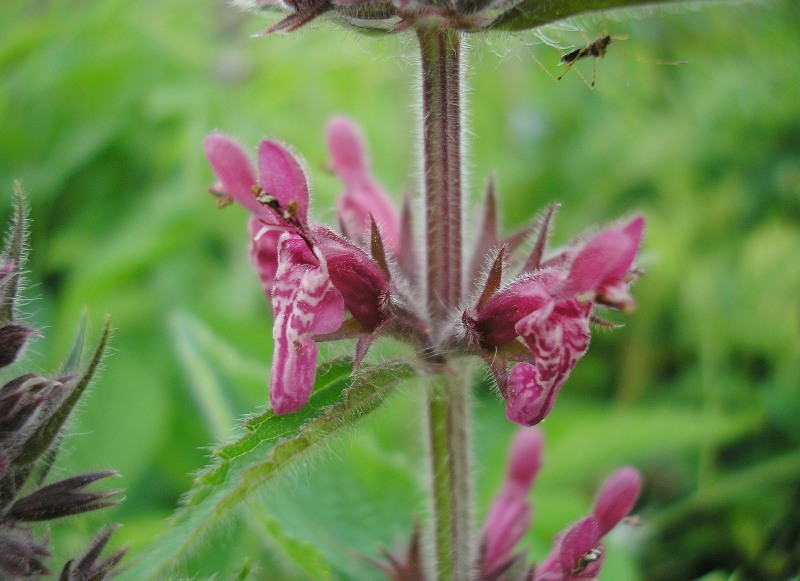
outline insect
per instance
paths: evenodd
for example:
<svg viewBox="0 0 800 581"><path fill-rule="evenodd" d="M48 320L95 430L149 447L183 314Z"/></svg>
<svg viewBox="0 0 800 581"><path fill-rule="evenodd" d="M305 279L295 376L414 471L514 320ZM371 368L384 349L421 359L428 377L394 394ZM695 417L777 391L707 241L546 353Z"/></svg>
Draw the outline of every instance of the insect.
<svg viewBox="0 0 800 581"><path fill-rule="evenodd" d="M593 548L586 553L582 555L577 559L575 568L571 572L573 575L577 575L583 572L590 564L600 560L602 553L601 549L597 548Z"/></svg>
<svg viewBox="0 0 800 581"><path fill-rule="evenodd" d="M607 50L608 45L612 42L612 36L605 35L582 47L573 50L563 55L560 59L559 64L567 65L566 69L557 79L559 82L575 64L579 60L590 57L594 59L599 58L603 58ZM594 87L595 83L595 62L593 59L592 63L593 67L592 76L590 87Z"/></svg>

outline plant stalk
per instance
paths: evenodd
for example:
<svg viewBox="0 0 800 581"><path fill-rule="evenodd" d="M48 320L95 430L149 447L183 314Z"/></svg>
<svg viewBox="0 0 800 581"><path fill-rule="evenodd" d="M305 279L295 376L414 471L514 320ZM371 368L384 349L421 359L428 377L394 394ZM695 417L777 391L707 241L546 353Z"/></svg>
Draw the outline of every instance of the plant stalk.
<svg viewBox="0 0 800 581"><path fill-rule="evenodd" d="M469 437L469 408L468 373L445 372L435 377L428 395L428 434L431 472L433 536L434 578L440 581L462 581L474 578L474 563L472 513L472 496Z"/></svg>
<svg viewBox="0 0 800 581"><path fill-rule="evenodd" d="M441 340L449 318L462 301L462 189L461 38L459 33L432 26L416 29L421 51L425 211L427 303L434 342ZM469 429L469 373L456 371L445 363L442 373L434 378L427 397L428 445L430 457L432 506L431 518L435 579L442 581L461 581L473 578L474 563Z"/></svg>
<svg viewBox="0 0 800 581"><path fill-rule="evenodd" d="M461 41L459 32L432 27L417 29L421 52L424 158L424 173L427 276L427 302L430 316L434 322L443 322L461 300L462 253L461 218L462 214L461 79Z"/></svg>

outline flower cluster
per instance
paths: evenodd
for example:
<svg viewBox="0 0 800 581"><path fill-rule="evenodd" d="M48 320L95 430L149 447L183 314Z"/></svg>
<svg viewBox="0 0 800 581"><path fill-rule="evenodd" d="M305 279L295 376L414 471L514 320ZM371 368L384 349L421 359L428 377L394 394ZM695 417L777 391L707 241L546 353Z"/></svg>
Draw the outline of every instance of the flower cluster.
<svg viewBox="0 0 800 581"><path fill-rule="evenodd" d="M278 415L295 411L307 403L313 384L317 355L316 341L353 337L358 338L355 361L358 365L377 336L385 333L414 344L421 357L434 362L438 353L477 354L487 362L507 403L507 417L523 425L536 425L549 413L562 386L590 343L589 325L598 307L630 311L636 305L627 289L638 275L633 266L645 224L641 216L576 240L554 253L546 249L555 206L529 230L504 242L499 241L493 187L488 190L484 220L472 261L472 279L480 281L472 297L464 299L464 307L435 332L423 296L408 203L399 216L372 176L360 133L350 121L339 117L330 122L327 133L333 169L345 186L337 207L342 234L308 220L309 191L301 163L285 148L271 140L262 141L258 153L258 178L245 152L230 138L215 133L206 139L205 150L218 180L210 190L220 197L237 201L252 213L249 224L251 259L274 309L274 350L270 388L272 407ZM511 251L530 238L534 248L511 279L505 282Z"/></svg>
<svg viewBox="0 0 800 581"><path fill-rule="evenodd" d="M606 553L600 540L630 513L638 497L641 486L641 479L637 471L630 467L623 467L612 474L601 486L590 514L568 527L558 534L547 557L537 567L525 567L523 555L513 553L515 547L530 526L532 518L532 506L527 496L541 464L542 436L537 429L522 428L517 434L512 445L505 484L491 506L482 532L480 569L482 581L571 581L581 579L597 579Z"/></svg>
<svg viewBox="0 0 800 581"><path fill-rule="evenodd" d="M534 250L516 277L502 288L500 284L505 252L498 252L492 265L481 296L475 304L464 312L463 322L471 343L492 368L500 390L507 401L507 417L513 421L530 426L540 423L550 411L560 390L574 367L588 349L590 337L589 326L595 307L618 309L628 313L636 306L627 289L639 274L632 266L642 238L644 219L637 217L625 224L606 229L583 241L577 240L547 259L543 250L554 211L552 207L542 220ZM518 337L530 351L520 351ZM518 362L507 372L508 361Z"/></svg>
<svg viewBox="0 0 800 581"><path fill-rule="evenodd" d="M339 214L346 237L308 220L309 193L306 179L300 164L289 151L274 141L264 140L259 147L259 175L257 179L245 153L229 138L216 134L205 139L206 152L219 181L211 188L214 193L232 198L250 210L251 256L265 292L270 296L275 320L273 331L274 349L269 398L277 414L295 412L309 399L316 371L317 349L315 341L335 338L358 337L357 362L361 360L377 334L390 332L423 340L425 323L410 306L411 302L395 281L405 278L398 265L388 263L388 252L394 257L400 248L410 248L399 227L399 221L388 199L371 178L358 132L347 120L337 119L329 125L329 139L333 154L333 168L345 183L346 190L339 203ZM345 308L351 317L345 321Z"/></svg>
<svg viewBox="0 0 800 581"><path fill-rule="evenodd" d="M0 387L0 578L13 580L49 574L45 562L50 553L45 539L36 539L32 525L117 504L115 498L119 491L89 492L82 490L96 481L116 474L108 471L90 473L67 478L47 485L42 485L56 456L66 420L89 384L103 354L108 329L88 366L84 371L77 368L77 362L70 363L54 380L28 373L10 380ZM15 307L19 286L19 267L24 259L25 237L25 219L23 202L19 197L16 223L0 260L0 368L4 368L18 360L28 339L39 334L35 329L15 321ZM107 528L96 537L83 556L64 565L59 579L66 581L102 580L112 577L126 550L120 549L104 560L99 560L100 554L110 538L113 528ZM80 355L80 339L72 355Z"/></svg>
<svg viewBox="0 0 800 581"><path fill-rule="evenodd" d="M565 528L554 540L551 551L539 565L527 564L524 552L515 552L516 547L529 529L533 519L533 505L528 496L542 462L543 436L537 428L521 428L512 442L505 482L491 504L481 532L476 577L481 581L573 581L598 579L606 553L601 539L626 517L635 505L641 489L641 479L639 473L631 467L623 467L612 474L601 486L590 514ZM393 553L381 550L383 561L367 559L394 581L423 581L427 578L422 562L418 527L414 528L408 546Z"/></svg>

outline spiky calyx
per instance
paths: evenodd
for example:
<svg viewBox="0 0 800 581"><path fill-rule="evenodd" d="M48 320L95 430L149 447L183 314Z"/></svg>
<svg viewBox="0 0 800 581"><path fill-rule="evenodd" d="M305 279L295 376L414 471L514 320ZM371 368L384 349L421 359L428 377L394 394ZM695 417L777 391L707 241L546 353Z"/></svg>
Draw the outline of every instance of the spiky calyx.
<svg viewBox="0 0 800 581"><path fill-rule="evenodd" d="M5 382L0 388L0 578L11 580L37 578L50 573L45 563L50 554L48 538L35 538L32 523L49 521L117 504L115 497L120 491L87 492L82 489L98 480L114 475L111 471L89 473L42 485L57 454L66 421L90 383L105 352L110 328L107 320L99 343L86 366L79 365L83 342L83 325L68 360L57 376L51 379L29 372ZM0 257L0 369L18 361L28 340L39 335L38 331L18 321L17 305L20 292L20 270L25 262L28 236L26 203L17 185L14 219ZM66 581L88 580L100 581L112 577L125 550L119 550L103 561L97 561L113 530L110 528L98 535L82 557L65 565L60 578Z"/></svg>

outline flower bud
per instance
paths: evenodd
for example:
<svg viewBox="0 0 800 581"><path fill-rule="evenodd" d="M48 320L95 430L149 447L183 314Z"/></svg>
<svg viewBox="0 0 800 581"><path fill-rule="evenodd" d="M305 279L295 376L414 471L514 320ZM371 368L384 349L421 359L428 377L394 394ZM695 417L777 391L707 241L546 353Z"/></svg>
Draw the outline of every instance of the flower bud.
<svg viewBox="0 0 800 581"><path fill-rule="evenodd" d="M606 534L624 518L629 514L635 504L641 489L641 477L638 471L631 467L623 467L607 478L601 487L592 513L597 521L601 536Z"/></svg>
<svg viewBox="0 0 800 581"><path fill-rule="evenodd" d="M14 323L3 326L0 330L0 368L10 365L19 357L27 341L30 337L39 335L36 330L26 326Z"/></svg>
<svg viewBox="0 0 800 581"><path fill-rule="evenodd" d="M515 546L529 528L532 518L532 504L528 499L528 494L541 464L541 456L543 439L541 432L536 429L520 429L515 436L511 449L505 484L492 503L484 525L482 536L482 561L480 566L483 579L489 579L507 568L515 558L513 551Z"/></svg>

